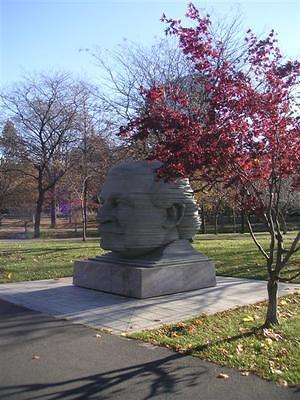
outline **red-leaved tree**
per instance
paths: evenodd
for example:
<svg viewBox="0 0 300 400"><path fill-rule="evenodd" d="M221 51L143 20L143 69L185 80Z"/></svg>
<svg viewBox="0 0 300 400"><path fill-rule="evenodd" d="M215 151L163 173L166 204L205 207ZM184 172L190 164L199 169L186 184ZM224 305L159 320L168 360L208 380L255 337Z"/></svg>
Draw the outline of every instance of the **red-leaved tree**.
<svg viewBox="0 0 300 400"><path fill-rule="evenodd" d="M145 106L141 113L126 126L121 128L121 135L132 141L142 140L150 142L151 158L163 161L163 166L159 171L160 176L169 179L198 176L210 186L221 181L227 188L234 188L241 208L249 215L255 213L263 220L270 235L269 248L263 248L254 233L248 217L249 229L256 246L265 258L268 272L268 288L269 302L265 324L278 324L277 299L280 273L292 256L299 250L300 232L298 232L289 249L285 249L280 220L282 203L287 190L297 190L300 186L300 115L296 105L295 97L297 93L295 87L299 81L300 65L299 61L288 61L283 58L277 45L276 36L273 31L263 40L259 40L250 29L246 36L247 51L244 55L244 63L226 59L226 50L223 42L216 39L210 32L210 16L202 17L194 6L190 3L187 15L193 22L192 27L184 27L181 22L163 17L168 26L166 33L178 37L180 46L185 55L193 62L194 68L193 74L185 79L193 79L201 96L197 96L184 90L184 83L179 86L172 84L154 87L145 92Z"/></svg>

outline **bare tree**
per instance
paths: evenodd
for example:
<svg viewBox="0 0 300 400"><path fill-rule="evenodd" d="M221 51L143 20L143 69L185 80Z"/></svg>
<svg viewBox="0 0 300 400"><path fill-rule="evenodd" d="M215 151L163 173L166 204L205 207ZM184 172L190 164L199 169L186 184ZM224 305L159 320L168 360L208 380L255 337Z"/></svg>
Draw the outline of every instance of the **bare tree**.
<svg viewBox="0 0 300 400"><path fill-rule="evenodd" d="M114 50L104 50L98 47L92 54L95 63L99 66L100 76L101 98L115 115L116 123L120 125L126 120L139 113L144 109L145 100L142 88L147 89L172 83L180 86L194 98L195 103L199 103L199 107L207 106L207 100L204 90L199 91L199 77L194 76L193 61L189 60L178 45L176 37L165 37L154 42L152 46L148 47L132 42L126 42L120 45ZM238 11L226 18L222 17L217 24L211 27L212 35L217 38L224 48L221 53L224 60L231 60L235 63L239 62L243 69L243 55L245 51L245 43L241 37L241 31L242 17ZM198 90L194 89L196 84Z"/></svg>
<svg viewBox="0 0 300 400"><path fill-rule="evenodd" d="M110 51L103 51L99 48L92 54L96 63L100 67L101 98L115 115L117 122L129 119L135 114L140 111L144 103L144 99L141 89L145 89L170 82L177 82L184 76L188 75L189 67L189 63L173 40L168 38L155 42L151 47L147 47L134 43L125 43L119 46L116 50Z"/></svg>
<svg viewBox="0 0 300 400"><path fill-rule="evenodd" d="M17 135L10 150L15 151L22 149L19 153L20 160L31 165L31 170L22 170L23 173L35 180L38 192L35 215L34 237L40 237L40 220L46 193L54 187L70 166L70 153L77 140L74 134L77 108L77 101L81 94L77 87L69 76L65 74L57 74L50 76L41 74L34 78L28 77L21 83L11 90L1 94L0 98L2 107L16 127Z"/></svg>
<svg viewBox="0 0 300 400"><path fill-rule="evenodd" d="M69 190L79 200L83 229L83 241L86 240L88 217L88 200L96 197L107 170L112 163L113 133L111 127L111 121L106 111L105 105L97 100L95 96L95 88L84 82L79 82L81 94L77 109L76 126L77 135L79 139L78 144L73 150L71 155L73 166L66 177L65 184L69 185Z"/></svg>

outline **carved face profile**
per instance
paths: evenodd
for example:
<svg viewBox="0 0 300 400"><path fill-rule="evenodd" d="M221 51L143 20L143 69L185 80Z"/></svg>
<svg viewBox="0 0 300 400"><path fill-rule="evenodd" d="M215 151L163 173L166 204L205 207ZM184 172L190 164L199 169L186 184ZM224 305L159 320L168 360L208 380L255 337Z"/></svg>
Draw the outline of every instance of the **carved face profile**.
<svg viewBox="0 0 300 400"><path fill-rule="evenodd" d="M181 238L188 238L197 231L199 223L191 189L186 180L182 180L176 184L158 181L155 172L161 163L142 161L133 161L120 164L110 170L100 195L102 205L99 210L98 218L101 237L101 248L111 250L121 256L129 258L142 256L156 249ZM180 229L188 205L188 218L190 223L183 223ZM184 232L186 237L181 236ZM191 222L192 213L194 217Z"/></svg>

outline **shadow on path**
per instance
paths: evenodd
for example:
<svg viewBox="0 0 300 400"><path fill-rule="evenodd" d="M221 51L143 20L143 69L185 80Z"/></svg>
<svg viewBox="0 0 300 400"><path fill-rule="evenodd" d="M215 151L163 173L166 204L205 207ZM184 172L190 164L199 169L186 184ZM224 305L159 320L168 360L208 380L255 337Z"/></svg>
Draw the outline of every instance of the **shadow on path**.
<svg viewBox="0 0 300 400"><path fill-rule="evenodd" d="M45 399L57 400L62 399L84 399L88 400L97 399L114 399L118 395L127 393L126 399L132 398L143 400L151 399L159 395L168 394L170 397L177 392L179 383L185 387L195 386L201 375L208 373L205 367L197 368L197 373L191 371L189 367L175 366L172 362L184 357L177 354L173 354L162 359L92 375L84 376L80 378L51 383L10 386L2 386L0 389L0 398L14 399L16 395L21 393L24 397L32 400Z"/></svg>

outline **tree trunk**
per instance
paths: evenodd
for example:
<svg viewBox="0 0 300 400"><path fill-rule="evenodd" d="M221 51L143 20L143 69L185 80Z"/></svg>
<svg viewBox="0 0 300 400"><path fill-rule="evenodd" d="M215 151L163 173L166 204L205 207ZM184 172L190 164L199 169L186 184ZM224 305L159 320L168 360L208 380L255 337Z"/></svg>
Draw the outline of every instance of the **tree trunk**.
<svg viewBox="0 0 300 400"><path fill-rule="evenodd" d="M206 233L206 228L205 211L204 204L202 204L201 207L201 233L204 234Z"/></svg>
<svg viewBox="0 0 300 400"><path fill-rule="evenodd" d="M81 204L82 210L81 209L82 213L82 241L86 241L86 222L87 224L86 217L86 208L85 210L86 206L84 204L84 198L82 201L82 206Z"/></svg>
<svg viewBox="0 0 300 400"><path fill-rule="evenodd" d="M34 238L40 238L40 228L41 216L44 200L44 193L40 191L37 203L35 214L34 231Z"/></svg>
<svg viewBox="0 0 300 400"><path fill-rule="evenodd" d="M72 207L73 209L72 204L72 196L70 192L69 194L69 215L68 213L69 220L69 224L73 223L72 222L72 210L73 212Z"/></svg>
<svg viewBox="0 0 300 400"><path fill-rule="evenodd" d="M236 213L235 208L232 209L233 215L233 233L236 233L237 231L236 217Z"/></svg>
<svg viewBox="0 0 300 400"><path fill-rule="evenodd" d="M56 227L56 193L55 186L54 186L51 192L51 227L50 225L51 229L57 228Z"/></svg>
<svg viewBox="0 0 300 400"><path fill-rule="evenodd" d="M266 318L264 326L269 327L270 325L274 325L279 324L278 315L278 287L279 283L277 278L271 276L269 279L267 287L268 293L268 306Z"/></svg>
<svg viewBox="0 0 300 400"><path fill-rule="evenodd" d="M279 214L279 216L281 220L281 222L283 234L287 234L287 226L285 218L284 213L280 211Z"/></svg>
<svg viewBox="0 0 300 400"><path fill-rule="evenodd" d="M219 217L218 213L215 213L214 220L214 232L217 236L218 232L218 215Z"/></svg>
<svg viewBox="0 0 300 400"><path fill-rule="evenodd" d="M243 209L241 212L241 228L240 233L243 234L245 233L245 213Z"/></svg>
<svg viewBox="0 0 300 400"><path fill-rule="evenodd" d="M87 179L85 179L83 191L82 208L82 217L83 223L82 240L85 241L86 241L87 231L87 190L88 192L87 183Z"/></svg>

